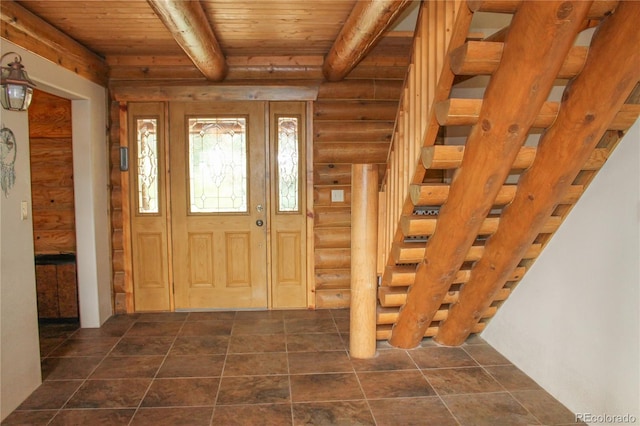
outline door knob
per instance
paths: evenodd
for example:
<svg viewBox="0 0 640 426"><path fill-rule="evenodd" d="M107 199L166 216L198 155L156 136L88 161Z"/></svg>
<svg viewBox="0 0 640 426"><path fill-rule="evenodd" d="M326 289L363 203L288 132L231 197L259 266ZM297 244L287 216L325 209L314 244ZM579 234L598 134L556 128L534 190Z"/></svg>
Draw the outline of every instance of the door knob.
<svg viewBox="0 0 640 426"><path fill-rule="evenodd" d="M256 223L256 225L260 227L263 226L264 223L263 220L257 220Z"/></svg>

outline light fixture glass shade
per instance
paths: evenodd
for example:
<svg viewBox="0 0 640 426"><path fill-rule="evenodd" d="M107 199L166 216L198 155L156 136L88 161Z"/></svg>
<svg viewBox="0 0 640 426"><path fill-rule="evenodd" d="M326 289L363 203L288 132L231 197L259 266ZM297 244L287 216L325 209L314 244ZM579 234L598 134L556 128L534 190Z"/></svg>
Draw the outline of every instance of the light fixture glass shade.
<svg viewBox="0 0 640 426"><path fill-rule="evenodd" d="M1 82L0 103L4 109L15 111L26 111L30 105L35 85L30 79L21 63L21 59L17 56L14 61L10 63L8 67L2 67ZM2 56L3 57L13 52L10 52Z"/></svg>

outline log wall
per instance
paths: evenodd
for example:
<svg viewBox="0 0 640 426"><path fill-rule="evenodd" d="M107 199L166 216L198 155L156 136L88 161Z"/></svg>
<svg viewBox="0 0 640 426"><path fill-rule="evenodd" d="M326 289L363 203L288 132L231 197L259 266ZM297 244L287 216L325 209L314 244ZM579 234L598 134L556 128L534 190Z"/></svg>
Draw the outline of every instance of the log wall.
<svg viewBox="0 0 640 426"><path fill-rule="evenodd" d="M409 61L412 39L410 35L406 37L386 37L376 48L370 57L353 70L349 77L340 82L324 82L320 85L317 99L314 103L313 115L314 201L314 245L316 308L337 308L348 307L350 302L350 291L351 179L352 163L377 164L380 180L384 176L389 145L393 132L404 79ZM342 201L337 198L341 193Z"/></svg>

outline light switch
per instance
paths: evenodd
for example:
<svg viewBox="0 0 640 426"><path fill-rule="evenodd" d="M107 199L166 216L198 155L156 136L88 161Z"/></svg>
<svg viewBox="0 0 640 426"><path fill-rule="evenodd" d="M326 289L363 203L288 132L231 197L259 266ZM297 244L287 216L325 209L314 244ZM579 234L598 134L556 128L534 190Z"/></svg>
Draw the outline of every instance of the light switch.
<svg viewBox="0 0 640 426"><path fill-rule="evenodd" d="M21 220L25 221L28 217L28 202L24 200L22 201L21 202Z"/></svg>
<svg viewBox="0 0 640 426"><path fill-rule="evenodd" d="M331 202L344 202L344 190L340 189L338 190L331 190Z"/></svg>

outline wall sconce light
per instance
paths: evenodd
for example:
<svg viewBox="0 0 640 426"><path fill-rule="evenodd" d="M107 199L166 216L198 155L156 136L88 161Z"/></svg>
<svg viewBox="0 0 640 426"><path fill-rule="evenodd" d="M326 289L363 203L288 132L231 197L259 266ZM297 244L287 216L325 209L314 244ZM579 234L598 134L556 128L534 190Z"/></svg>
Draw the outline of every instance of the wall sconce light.
<svg viewBox="0 0 640 426"><path fill-rule="evenodd" d="M0 66L6 56L12 54L16 55L14 61L9 63L7 67L1 65L1 80L0 103L4 109L15 111L26 111L31 103L33 91L35 85L30 79L21 62L21 56L14 52L6 52L0 59Z"/></svg>

